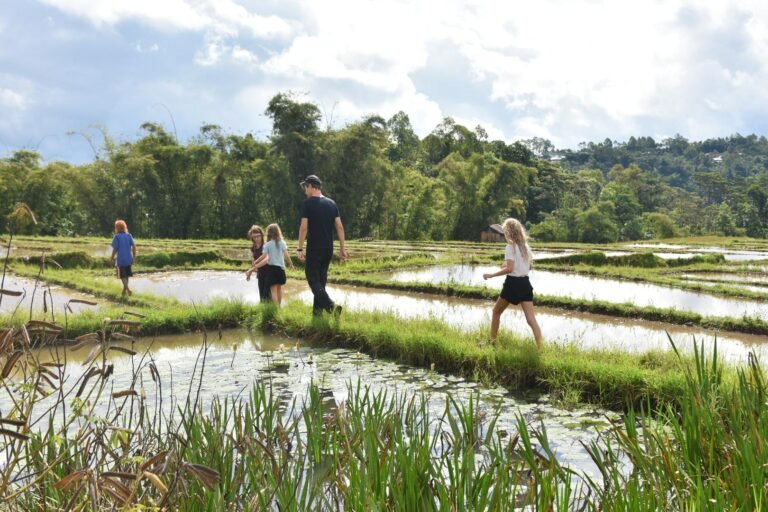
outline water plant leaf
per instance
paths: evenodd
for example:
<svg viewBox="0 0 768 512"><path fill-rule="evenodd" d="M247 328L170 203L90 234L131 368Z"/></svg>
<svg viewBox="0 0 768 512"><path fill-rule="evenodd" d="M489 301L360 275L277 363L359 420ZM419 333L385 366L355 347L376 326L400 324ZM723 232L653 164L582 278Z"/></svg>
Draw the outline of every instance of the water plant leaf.
<svg viewBox="0 0 768 512"><path fill-rule="evenodd" d="M131 389L120 391L112 394L112 397L116 399L128 396L138 396L138 394L135 390Z"/></svg>
<svg viewBox="0 0 768 512"><path fill-rule="evenodd" d="M22 427L26 425L26 422L22 420L19 420L7 418L0 418L0 424L7 424L12 425L18 427Z"/></svg>
<svg viewBox="0 0 768 512"><path fill-rule="evenodd" d="M42 329L50 331L59 332L63 331L64 327L53 323L37 320L31 320L25 324L29 330L38 330Z"/></svg>
<svg viewBox="0 0 768 512"><path fill-rule="evenodd" d="M25 441L29 440L30 436L15 431L3 428L0 428L0 435L3 435L14 438L18 440Z"/></svg>
<svg viewBox="0 0 768 512"><path fill-rule="evenodd" d="M135 341L135 338L132 336L120 333L110 333L110 337L113 339L129 341ZM112 348L118 348L116 347L109 347Z"/></svg>
<svg viewBox="0 0 768 512"><path fill-rule="evenodd" d="M165 458L170 452L169 450L164 450L155 455L141 464L140 469L143 471L149 468L153 467Z"/></svg>
<svg viewBox="0 0 768 512"><path fill-rule="evenodd" d="M0 332L0 352L4 352L6 348L12 346L12 341L15 331L16 330L12 329L6 329Z"/></svg>
<svg viewBox="0 0 768 512"><path fill-rule="evenodd" d="M82 299L70 299L67 304L76 304L74 303L93 306L97 306L99 304L93 301Z"/></svg>
<svg viewBox="0 0 768 512"><path fill-rule="evenodd" d="M124 485L110 479L104 479L105 486L102 486L102 491L104 492L121 504L126 505L129 503L131 496L130 490Z"/></svg>
<svg viewBox="0 0 768 512"><path fill-rule="evenodd" d="M199 464L185 463L184 466L186 472L197 477L202 484L210 490L219 482L220 476L218 472L206 466Z"/></svg>
<svg viewBox="0 0 768 512"><path fill-rule="evenodd" d="M135 473L110 471L108 471L110 472L105 472L101 474L102 477L109 478L117 478L127 480L134 480L138 477Z"/></svg>
<svg viewBox="0 0 768 512"><path fill-rule="evenodd" d="M5 289L0 288L0 295L13 296L15 297L20 296L24 293L23 292Z"/></svg>
<svg viewBox="0 0 768 512"><path fill-rule="evenodd" d="M140 318L146 318L146 316L142 314L134 312L128 311L127 311L122 312L126 315L135 317Z"/></svg>
<svg viewBox="0 0 768 512"><path fill-rule="evenodd" d="M163 494L167 493L168 490L166 486L162 481L159 476L155 474L148 471L143 471L143 477L148 479L152 484L155 488Z"/></svg>
<svg viewBox="0 0 768 512"><path fill-rule="evenodd" d="M85 389L86 386L89 379L96 375L101 374L101 370L93 366L84 377L80 387L75 396L79 398Z"/></svg>
<svg viewBox="0 0 768 512"><path fill-rule="evenodd" d="M109 350L120 352L131 355L136 355L137 353L136 351L123 347L115 346L111 346L110 345Z"/></svg>
<svg viewBox="0 0 768 512"><path fill-rule="evenodd" d="M7 378L10 374L15 364L19 360L23 353L22 351L16 351L9 357L4 366L1 374L3 379Z"/></svg>
<svg viewBox="0 0 768 512"><path fill-rule="evenodd" d="M104 348L100 345L95 345L91 350L83 363L84 367L90 365L93 361L103 349Z"/></svg>
<svg viewBox="0 0 768 512"><path fill-rule="evenodd" d="M87 476L87 470L78 470L62 478L54 484L54 487L59 490L63 490L80 481Z"/></svg>
<svg viewBox="0 0 768 512"><path fill-rule="evenodd" d="M21 325L21 332L26 343L28 347L29 346L31 345L31 339L28 331L25 325Z"/></svg>

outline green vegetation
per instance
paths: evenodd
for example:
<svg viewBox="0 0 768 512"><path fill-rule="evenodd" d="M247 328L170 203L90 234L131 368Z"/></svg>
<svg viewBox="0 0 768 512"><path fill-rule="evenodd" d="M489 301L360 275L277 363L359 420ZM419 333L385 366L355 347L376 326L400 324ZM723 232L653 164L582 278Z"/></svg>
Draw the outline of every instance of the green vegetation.
<svg viewBox="0 0 768 512"><path fill-rule="evenodd" d="M340 321L312 318L308 307L255 308L252 325L304 335L319 342L347 345L421 364L449 365L461 372L476 364L478 372L516 379L547 376L545 384L567 376L573 386L595 378L578 392L618 400L617 388L634 389L633 400L655 415L636 415L632 406L624 419L586 447L601 473L601 480L560 465L549 442L545 424L536 429L518 416L516 434L496 430L497 412L483 419L473 398L464 404L450 398L441 416L432 418L424 400L372 392L359 384L350 388L344 407L328 408L318 388L310 384L305 402L289 406L293 414L285 414L279 397L263 382L255 384L249 394L234 401L218 398L204 405L195 384L206 378L207 341L204 335L187 396L171 415L162 414L163 382L151 359L115 342L120 327L132 327L132 322L114 320L101 323L99 330L78 340L78 346L92 345L91 336L104 341L93 345L86 371L65 384L66 363L43 363L28 343L54 343L61 332L55 325L28 324L24 329L3 330L1 350L3 393L12 399L1 421L0 448L7 462L0 472L0 500L11 509L71 510L128 507L133 509L218 510L239 502L252 509L319 510L388 508L408 510L515 509L525 505L535 509L636 510L763 509L768 462L768 409L764 406L767 381L757 362L736 371L721 367L715 347L710 359L701 348L692 360L671 354L644 355L644 364L623 365L629 356L617 354L614 360L566 351L539 354L532 346L509 339L500 350L480 349L436 322L411 322L406 330L392 318L357 315ZM113 389L114 371L128 371L136 383L143 374L148 388ZM107 356L112 350L130 354L137 363L117 369Z"/></svg>
<svg viewBox="0 0 768 512"><path fill-rule="evenodd" d="M289 237L297 233L296 213L303 197L297 183L310 171L323 177L326 194L337 200L350 238L368 237L416 240L477 240L487 225L512 215L523 220L538 241L573 241L596 243L708 234L766 237L768 224L768 174L763 163L768 154L768 139L741 135L692 143L678 136L658 142L646 137L619 142L588 143L577 151L557 151L548 141L537 138L510 143L489 139L482 127L470 129L447 117L424 139L415 134L407 114L400 112L386 120L374 114L339 129L320 129L320 108L287 93L273 96L265 112L274 124L268 141L224 132L221 127L206 123L190 141L180 141L158 123L142 124L143 135L135 141L113 141L106 133L95 161L79 166L56 161L45 163L35 151L20 150L0 161L0 232L7 232L8 215L19 201L28 204L41 221L22 232L50 235L109 235L116 218L126 219L132 232L140 238L242 238L252 223L278 222Z"/></svg>

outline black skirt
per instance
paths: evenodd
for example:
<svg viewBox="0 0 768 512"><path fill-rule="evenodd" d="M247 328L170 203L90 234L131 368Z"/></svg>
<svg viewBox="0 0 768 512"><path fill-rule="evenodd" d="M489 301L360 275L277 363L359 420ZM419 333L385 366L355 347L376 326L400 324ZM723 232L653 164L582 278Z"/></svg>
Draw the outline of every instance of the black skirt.
<svg viewBox="0 0 768 512"><path fill-rule="evenodd" d="M276 285L285 285L287 280L285 270L279 266L267 265L266 281L266 285L270 287Z"/></svg>
<svg viewBox="0 0 768 512"><path fill-rule="evenodd" d="M533 302L533 289L530 283L528 276L519 277L515 276L507 276L504 283L503 288L499 297L514 305L517 305L522 302Z"/></svg>

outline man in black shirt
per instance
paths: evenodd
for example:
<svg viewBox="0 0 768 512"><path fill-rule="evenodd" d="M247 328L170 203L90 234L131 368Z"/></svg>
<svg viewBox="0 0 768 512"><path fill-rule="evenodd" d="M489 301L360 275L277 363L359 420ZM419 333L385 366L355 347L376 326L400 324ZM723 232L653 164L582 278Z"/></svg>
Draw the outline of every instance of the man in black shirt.
<svg viewBox="0 0 768 512"><path fill-rule="evenodd" d="M299 260L305 262L305 273L307 281L314 295L313 310L314 314L319 314L323 311L330 312L338 315L341 311L341 306L335 305L328 295L325 289L327 281L328 268L333 254L333 233L335 228L339 241L341 262L346 261L347 257L345 246L345 234L336 203L331 199L324 196L321 191L322 181L315 175L308 175L301 184L307 197L302 204L300 215L301 219L297 251ZM305 256L303 248L306 239L307 244Z"/></svg>

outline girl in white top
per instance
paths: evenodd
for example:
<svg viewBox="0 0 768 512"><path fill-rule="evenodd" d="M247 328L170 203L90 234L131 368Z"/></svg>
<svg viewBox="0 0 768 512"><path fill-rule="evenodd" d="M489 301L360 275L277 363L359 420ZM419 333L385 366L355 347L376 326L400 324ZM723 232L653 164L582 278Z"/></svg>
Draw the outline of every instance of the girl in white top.
<svg viewBox="0 0 768 512"><path fill-rule="evenodd" d="M252 272L267 264L266 284L270 287L271 299L279 305L282 300L282 286L286 284L285 262L287 261L292 269L294 268L290 255L278 224L270 224L267 228L267 235L268 241L263 247L263 253L261 257L255 261L248 273Z"/></svg>
<svg viewBox="0 0 768 512"><path fill-rule="evenodd" d="M498 333L501 315L510 304L517 305L519 304L525 315L528 324L532 330L537 345L540 349L543 347L541 331L535 316L535 309L533 303L533 290L528 277L532 260L532 253L527 241L527 234L523 225L517 219L509 218L504 221L502 227L507 244L505 250L505 264L497 272L483 274L484 279L505 275L507 276L502 290L493 308L490 335L490 343L495 344Z"/></svg>

